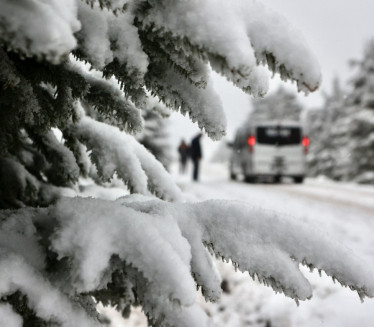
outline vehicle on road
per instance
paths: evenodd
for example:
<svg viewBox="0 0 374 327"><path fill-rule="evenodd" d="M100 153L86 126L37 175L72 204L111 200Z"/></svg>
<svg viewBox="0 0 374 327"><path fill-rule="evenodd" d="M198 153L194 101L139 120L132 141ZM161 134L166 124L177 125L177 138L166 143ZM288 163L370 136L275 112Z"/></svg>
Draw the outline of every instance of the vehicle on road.
<svg viewBox="0 0 374 327"><path fill-rule="evenodd" d="M296 183L302 183L306 172L306 156L309 144L309 138L303 134L302 126L298 122L286 121L280 122L271 122L255 123L241 128L237 131L234 142L232 144L232 153L229 166L230 174L231 179L235 179L241 174L247 182L254 182L258 179L271 179L275 182L280 182L282 177L292 177Z"/></svg>

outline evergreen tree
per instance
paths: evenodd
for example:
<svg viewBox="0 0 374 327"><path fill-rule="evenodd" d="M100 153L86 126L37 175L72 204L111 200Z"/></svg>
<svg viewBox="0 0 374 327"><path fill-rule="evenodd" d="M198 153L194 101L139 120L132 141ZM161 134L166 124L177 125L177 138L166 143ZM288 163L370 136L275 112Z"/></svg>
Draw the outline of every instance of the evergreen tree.
<svg viewBox="0 0 374 327"><path fill-rule="evenodd" d="M249 117L249 121L255 122L278 121L282 121L286 120L293 121L299 121L302 110L302 106L298 101L295 93L287 90L283 87L279 87L279 89L273 94L269 95L263 99L259 99L252 102L253 104L253 110Z"/></svg>
<svg viewBox="0 0 374 327"><path fill-rule="evenodd" d="M346 121L347 117L345 102L344 90L341 88L339 80L336 78L333 82L333 86L331 94L325 94L323 108L312 110L307 113L306 124L311 142L308 158L309 170L311 176L324 175L337 180L343 179L346 174L347 161L349 157L347 147L348 139L349 141L348 125ZM338 124L342 121L346 122L342 124Z"/></svg>
<svg viewBox="0 0 374 327"><path fill-rule="evenodd" d="M350 164L347 170L347 178L362 183L370 183L374 184L374 40L371 40L366 46L363 59L356 63L358 66L358 71L352 82L354 88L347 98L347 102L349 114L349 142L347 142L349 152Z"/></svg>
<svg viewBox="0 0 374 327"><path fill-rule="evenodd" d="M308 122L314 125L311 137L312 143L309 160L311 171L313 175L323 174L337 180L351 180L363 183L374 183L374 40L367 44L363 59L354 63L358 68L356 75L352 80L352 89L348 92L346 98L336 81L331 95L326 97L323 109L310 113Z"/></svg>
<svg viewBox="0 0 374 327"><path fill-rule="evenodd" d="M136 136L137 140L142 144L155 156L157 160L161 162L166 169L168 169L172 161L172 153L171 146L169 140L169 134L167 130L168 125L165 118L169 117L170 113L166 108L156 101L150 108L147 108L142 111L142 116L144 120L144 127L142 131Z"/></svg>
<svg viewBox="0 0 374 327"><path fill-rule="evenodd" d="M211 254L232 261L236 267L297 301L310 298L312 287L298 269L298 263L321 269L359 293L361 297L374 295L373 275L361 261L305 225L290 218L227 201L209 201L198 203L183 203L180 191L159 162L129 134L141 131L143 124L141 111L152 107L154 94L168 107L188 114L212 138L220 138L225 132L225 118L219 101L209 81L209 65L248 93L262 96L267 90L266 68L296 82L299 89L306 92L316 90L320 81L319 68L303 41L284 20L255 1L238 1L234 3L217 0L193 1L155 0L75 0L25 1L0 0L0 116L0 200L0 284L0 318L10 326L41 326L98 326L106 321L98 315L93 299L114 305L125 315L129 314L131 305L141 305L151 325L184 326L207 326L208 318L195 302L196 286L200 287L207 300L216 301L220 295L220 279L215 270ZM60 198L60 188L74 185L80 176L87 174L89 163L94 163L102 181L110 180L115 172L127 185L132 195L113 201L85 198ZM60 130L62 141L57 137Z"/></svg>

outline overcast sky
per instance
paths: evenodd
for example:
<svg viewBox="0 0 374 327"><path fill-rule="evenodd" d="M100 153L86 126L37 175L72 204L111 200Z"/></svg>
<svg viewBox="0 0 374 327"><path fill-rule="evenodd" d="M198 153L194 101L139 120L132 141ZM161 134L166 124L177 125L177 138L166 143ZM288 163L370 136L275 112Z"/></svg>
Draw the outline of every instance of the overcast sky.
<svg viewBox="0 0 374 327"><path fill-rule="evenodd" d="M320 90L307 97L299 95L300 100L308 107L315 107L321 104L321 90L329 90L332 79L337 75L345 85L353 71L349 68L348 61L352 59L361 59L365 42L374 37L374 0L259 0L288 19L291 24L303 34L306 41L319 60L323 77L323 81ZM214 75L214 87L221 98L228 118L227 138L231 139L237 128L246 117L250 109L250 97L237 89L220 76ZM172 124L171 129L173 146L177 145L183 136L188 142L198 129L185 118L177 114L173 114L170 120ZM270 83L270 92L275 91L280 82L277 78ZM204 145L207 155L211 153L212 144L205 138ZM292 90L296 90L296 86L287 82L286 86Z"/></svg>

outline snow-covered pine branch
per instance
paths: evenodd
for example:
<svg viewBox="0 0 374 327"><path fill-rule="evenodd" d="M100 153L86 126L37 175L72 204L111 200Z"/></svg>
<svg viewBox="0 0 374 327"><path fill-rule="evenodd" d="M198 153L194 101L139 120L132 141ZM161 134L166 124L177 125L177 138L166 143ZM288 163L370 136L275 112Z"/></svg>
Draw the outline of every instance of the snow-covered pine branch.
<svg viewBox="0 0 374 327"><path fill-rule="evenodd" d="M141 305L151 322L174 326L207 326L208 319L195 302L196 293L195 284L201 287L207 300L217 300L221 294L220 281L211 258L211 254L226 260L231 260L238 269L249 272L252 277L297 301L312 297L312 289L308 281L299 270L299 263L324 271L342 284L358 292L361 298L374 295L374 284L372 280L372 271L356 256L316 230L293 218L262 209L250 207L238 202L215 200L197 203L172 203L145 196L133 195L113 201L84 198L62 199L47 209L26 209L1 213L1 267L8 265L19 265L15 272L2 274L0 291L2 298L18 290L27 296L37 316L45 319L52 316L60 322L55 306L49 306L49 297L53 296L59 301L65 301L66 296L61 293L60 288L67 294L90 294L106 303L108 298L123 311L128 304ZM42 277L38 277L48 261L51 269ZM36 284L39 290L36 294L31 291ZM37 241L41 235L43 247ZM127 290L118 294L118 288ZM59 277L64 276L63 286Z"/></svg>
<svg viewBox="0 0 374 327"><path fill-rule="evenodd" d="M271 71L280 73L282 78L297 81L299 89L308 92L317 88L321 80L318 65L301 36L289 27L288 23L278 15L266 9L256 1L239 1L234 3L215 0L201 2L196 0L190 2L180 1L114 1L91 1L87 2L70 0L63 6L56 1L48 3L36 1L28 11L10 1L2 0L2 10L0 14L4 21L0 37L7 48L15 51L21 55L46 60L53 63L62 62L68 53L72 52L76 57L89 63L95 68L103 72L105 77L115 76L131 101L141 107L146 95L143 89L145 85L173 108L189 114L213 137L218 137L224 134L225 118L219 123L216 130L212 131L210 120L214 117L223 117L221 106L217 101L208 109L202 111L199 101L185 105L186 97L181 89L165 90L163 84L153 82L164 77L162 71L174 70L198 87L204 87L208 83L206 70L207 64L220 73L224 75L244 90L255 95L265 95L268 77L264 68L257 66L261 63L266 63ZM189 85L189 94L201 99L197 89ZM51 50L55 43L50 40L54 36L61 41ZM217 115L209 114L209 121L205 112L218 111ZM53 26L54 29L42 28L38 25ZM221 28L221 23L225 21L225 28ZM104 3L109 9L103 9Z"/></svg>
<svg viewBox="0 0 374 327"><path fill-rule="evenodd" d="M299 300L311 297L310 285L297 269L299 262L322 269L363 296L373 296L373 286L368 270L362 262L327 239L309 231L301 224L271 212L250 208L231 202L182 203L180 192L160 163L130 135L143 127L141 109L147 109L155 94L166 106L190 116L210 137L218 139L224 134L226 121L219 98L215 93L209 76L210 68L222 74L245 91L256 96L264 96L268 87L268 70L280 73L282 78L296 82L299 90L308 92L317 88L320 82L319 66L302 38L278 15L269 11L256 1L183 0L107 0L25 1L0 0L0 153L0 280L1 316L16 327L25 324L69 326L97 326L102 321L91 298L116 305L126 315L131 305L141 305L152 325L189 326L207 326L210 320L195 302L196 285L200 286L207 300L216 301L220 295L220 281L209 252L232 261L239 269L246 270L277 290ZM131 195L113 202L89 198L59 199L59 187L72 185L79 177L88 173L91 164L95 165L102 180L110 179L116 173L129 187ZM151 193L171 201L167 202L151 197ZM55 137L58 130L63 138Z"/></svg>
<svg viewBox="0 0 374 327"><path fill-rule="evenodd" d="M77 124L72 125L69 130L69 134L73 135L91 151L90 155L92 162L96 165L100 177L105 181L110 180L115 172L127 184L133 193L148 194L148 189L152 191L158 196L163 199L176 200L180 199L181 195L180 191L170 176L160 162L140 144L132 137L122 132L117 128L95 120L86 116L81 112L82 116Z"/></svg>
<svg viewBox="0 0 374 327"><path fill-rule="evenodd" d="M0 290L1 297L7 302L20 301L23 295L27 298L26 303L36 314L38 318L35 322L41 326L46 321L51 325L68 327L77 325L91 327L100 326L100 324L87 314L83 309L73 303L69 297L64 294L51 284L40 271L37 270L25 261L23 257L8 252L1 249L0 254L0 271L1 275ZM23 326L21 317L16 313L9 306L1 305L1 320L3 320L5 326ZM16 294L16 298L12 298L12 294Z"/></svg>
<svg viewBox="0 0 374 327"><path fill-rule="evenodd" d="M172 38L183 39L177 43L183 49L187 45L186 53L197 51L202 58L211 62L212 68L226 76L236 84L251 93L252 85L256 88L258 84L262 84L263 72L251 80L252 73L256 74L258 61L266 63L271 71L280 73L283 79L297 80L299 89L308 92L316 89L320 81L320 74L318 66L301 36L291 28L286 20L268 9L259 2L255 1L242 1L228 2L223 0L193 1L179 1L165 0L149 7L147 14L140 18L141 30L151 31L160 35L166 34ZM266 88L259 90L258 95L265 94Z"/></svg>

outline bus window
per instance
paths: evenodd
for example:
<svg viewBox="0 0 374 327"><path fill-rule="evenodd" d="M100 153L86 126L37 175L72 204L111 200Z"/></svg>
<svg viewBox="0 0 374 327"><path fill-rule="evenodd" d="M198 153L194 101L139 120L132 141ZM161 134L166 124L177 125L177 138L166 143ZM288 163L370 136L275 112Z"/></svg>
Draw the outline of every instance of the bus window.
<svg viewBox="0 0 374 327"><path fill-rule="evenodd" d="M263 126L257 128L257 140L258 144L281 145L297 145L301 143L301 130L299 127L273 126Z"/></svg>

